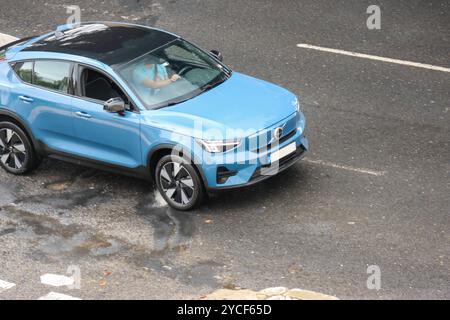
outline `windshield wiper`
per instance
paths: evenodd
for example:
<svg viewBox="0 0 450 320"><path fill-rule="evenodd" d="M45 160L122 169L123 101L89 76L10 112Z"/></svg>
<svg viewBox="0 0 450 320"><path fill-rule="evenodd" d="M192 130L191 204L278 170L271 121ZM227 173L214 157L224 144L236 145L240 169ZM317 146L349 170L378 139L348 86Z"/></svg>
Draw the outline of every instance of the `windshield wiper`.
<svg viewBox="0 0 450 320"><path fill-rule="evenodd" d="M157 107L159 108L157 109L162 108L173 106L187 101L191 99L192 98L188 98L188 99L179 100L177 101L173 101L161 106L162 107Z"/></svg>
<svg viewBox="0 0 450 320"><path fill-rule="evenodd" d="M232 74L231 70L228 69L224 67L220 66L220 69L225 73L228 78L231 77L231 72Z"/></svg>
<svg viewBox="0 0 450 320"><path fill-rule="evenodd" d="M219 85L227 80L229 78L225 78L221 79L215 82L211 83L209 83L205 85L202 88L201 86L201 91L204 92L205 92Z"/></svg>

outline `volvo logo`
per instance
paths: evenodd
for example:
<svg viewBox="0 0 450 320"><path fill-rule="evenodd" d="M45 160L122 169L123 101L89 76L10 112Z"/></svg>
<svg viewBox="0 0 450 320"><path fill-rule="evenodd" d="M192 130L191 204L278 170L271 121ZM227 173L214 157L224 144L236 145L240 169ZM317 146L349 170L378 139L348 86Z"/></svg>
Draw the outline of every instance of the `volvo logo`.
<svg viewBox="0 0 450 320"><path fill-rule="evenodd" d="M275 141L276 140L278 140L282 137L283 133L283 127L279 127L275 129L273 133Z"/></svg>

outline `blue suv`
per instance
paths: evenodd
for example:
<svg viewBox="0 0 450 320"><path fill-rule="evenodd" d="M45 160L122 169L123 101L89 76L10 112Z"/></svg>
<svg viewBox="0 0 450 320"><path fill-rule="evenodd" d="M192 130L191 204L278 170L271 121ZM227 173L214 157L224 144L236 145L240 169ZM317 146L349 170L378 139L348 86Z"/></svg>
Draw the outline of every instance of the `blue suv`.
<svg viewBox="0 0 450 320"><path fill-rule="evenodd" d="M219 51L206 52L178 36L158 29L124 23L97 22L60 26L53 32L40 36L19 40L0 48L0 165L11 174L24 174L37 167L43 157L50 157L107 170L111 170L155 181L157 188L169 205L179 210L188 210L198 205L209 191L250 185L265 179L289 167L302 157L308 148L308 142L304 134L305 121L296 96L283 88L233 71L222 63L222 57Z"/></svg>

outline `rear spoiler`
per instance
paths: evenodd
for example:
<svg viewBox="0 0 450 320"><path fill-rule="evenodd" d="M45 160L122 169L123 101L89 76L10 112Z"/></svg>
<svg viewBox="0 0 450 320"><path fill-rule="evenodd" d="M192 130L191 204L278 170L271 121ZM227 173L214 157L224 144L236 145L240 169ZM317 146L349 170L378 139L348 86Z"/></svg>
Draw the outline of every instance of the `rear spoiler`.
<svg viewBox="0 0 450 320"><path fill-rule="evenodd" d="M12 42L10 42L5 45L0 47L0 51L2 51L6 50L11 47L21 43L32 39L36 37L37 36L29 36L31 37L27 37L16 40Z"/></svg>
<svg viewBox="0 0 450 320"><path fill-rule="evenodd" d="M37 36L30 36L32 37L27 37L23 38L7 43L7 44L0 47L0 62L6 60L6 54L7 50L15 46L25 43L30 40L36 37Z"/></svg>

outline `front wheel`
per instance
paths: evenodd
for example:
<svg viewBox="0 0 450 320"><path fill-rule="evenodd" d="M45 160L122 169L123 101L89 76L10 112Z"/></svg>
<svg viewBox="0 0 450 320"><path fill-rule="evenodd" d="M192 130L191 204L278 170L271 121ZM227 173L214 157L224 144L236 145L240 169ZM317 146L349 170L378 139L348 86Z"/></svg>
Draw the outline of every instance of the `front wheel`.
<svg viewBox="0 0 450 320"><path fill-rule="evenodd" d="M181 157L173 155L168 155L161 158L156 166L155 175L156 184L159 191L167 203L175 209L184 211L192 209L200 204L204 197L204 190L202 182L196 170L190 162Z"/></svg>

